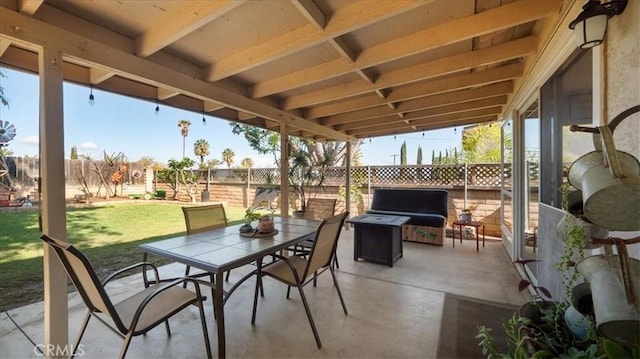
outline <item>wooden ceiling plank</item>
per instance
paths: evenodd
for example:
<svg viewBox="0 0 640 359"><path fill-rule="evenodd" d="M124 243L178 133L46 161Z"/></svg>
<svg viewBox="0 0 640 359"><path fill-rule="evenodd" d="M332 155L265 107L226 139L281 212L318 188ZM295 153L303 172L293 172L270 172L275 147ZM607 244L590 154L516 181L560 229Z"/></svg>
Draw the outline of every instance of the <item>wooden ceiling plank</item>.
<svg viewBox="0 0 640 359"><path fill-rule="evenodd" d="M383 108L382 105L365 109L343 113L323 118L320 123L324 125L335 125L365 120L367 119L385 116L394 113L401 113L414 111L422 109L440 107L452 104L466 102L509 94L513 91L513 84L510 80L505 82L483 86L476 88L456 91L430 96L423 97L403 102L393 111Z"/></svg>
<svg viewBox="0 0 640 359"><path fill-rule="evenodd" d="M246 113L241 111L237 111L237 114L238 120L245 121L249 119L256 118L257 116L253 114Z"/></svg>
<svg viewBox="0 0 640 359"><path fill-rule="evenodd" d="M507 101L507 96L505 95L478 100L452 104L435 108L425 109L420 109L420 117L440 116L448 114L452 114L469 111L473 110L506 105ZM372 119L364 120L351 122L333 127L335 130L342 131L365 127L372 125ZM404 112L404 120L409 121L412 117L412 113L417 112L415 111Z"/></svg>
<svg viewBox="0 0 640 359"><path fill-rule="evenodd" d="M20 13L27 15L33 16L40 7L44 2L44 0L18 0L18 9Z"/></svg>
<svg viewBox="0 0 640 359"><path fill-rule="evenodd" d="M147 57L185 36L200 28L209 22L225 14L243 3L245 1L229 0L218 0L214 1L194 2L176 14L172 14L169 18L162 18L151 28L134 40L135 51L138 56Z"/></svg>
<svg viewBox="0 0 640 359"><path fill-rule="evenodd" d="M174 89L169 89L161 87L157 87L157 99L161 101L163 101L176 96L180 94L180 91L178 91Z"/></svg>
<svg viewBox="0 0 640 359"><path fill-rule="evenodd" d="M89 73L90 81L91 84L96 85L101 83L107 80L115 75L115 72L93 67L89 69Z"/></svg>
<svg viewBox="0 0 640 359"><path fill-rule="evenodd" d="M479 119L496 118L498 114L493 110L482 109L482 110L470 111L462 113L445 115L421 119L419 118L414 120L407 124L403 121L401 121L379 126L370 126L370 127L346 131L346 134L356 137L370 135L374 133L381 133L385 134L396 133L400 133L397 131L405 130L408 132L414 132L411 128L411 126L415 126L421 129L426 126L438 124L464 123L465 124L472 122L472 119Z"/></svg>
<svg viewBox="0 0 640 359"><path fill-rule="evenodd" d="M329 42L332 46L341 56L347 59L351 62L355 62L357 56L355 52L350 47L342 38L337 38L333 39L330 39ZM362 72L359 68L356 72Z"/></svg>
<svg viewBox="0 0 640 359"><path fill-rule="evenodd" d="M412 85L393 90L388 97L388 101L395 101L406 100L417 97L416 94L420 94L423 96L433 95L470 87L483 86L489 84L506 81L521 77L523 74L524 67L521 62L509 65L498 67L468 74L458 75L417 84Z"/></svg>
<svg viewBox="0 0 640 359"><path fill-rule="evenodd" d="M489 116L485 116L472 118L468 118L454 121L434 122L424 126L402 126L400 123L398 127L392 129L390 133L389 130L384 130L373 128L370 130L366 129L360 130L348 131L349 134L358 138L376 137L392 134L398 135L418 132L422 132L445 128L448 128L456 126L462 126L471 124L493 122L497 120L498 116L494 115Z"/></svg>
<svg viewBox="0 0 640 359"><path fill-rule="evenodd" d="M163 66L135 55L101 43L94 40L42 22L0 6L0 33L13 41L30 44L53 46L63 53L63 58L69 58L73 61L85 63L88 67L99 67L116 72L120 77L128 78L141 83L177 90L186 95L197 99L214 101L233 109L255 114L261 117L271 119L299 129L304 129L337 140L350 140L351 138L343 133L335 131L298 116L239 94L231 92L223 88Z"/></svg>
<svg viewBox="0 0 640 359"><path fill-rule="evenodd" d="M292 4L305 16L310 23L315 25L319 30L323 30L326 24L327 20L325 15L318 7L313 0L291 0Z"/></svg>
<svg viewBox="0 0 640 359"><path fill-rule="evenodd" d="M2 37L0 37L0 57L2 57L7 50L11 45L11 41Z"/></svg>
<svg viewBox="0 0 640 359"><path fill-rule="evenodd" d="M453 104L466 102L510 94L513 90L513 83L510 81L484 86L478 88L462 90L424 97L403 102L396 108L396 113L401 113L415 111L430 108L437 108ZM365 120L370 118L381 117L377 114L383 112L380 107L372 109L367 109L355 111L324 118L319 122L325 125L334 125ZM390 114L387 110L382 115Z"/></svg>
<svg viewBox="0 0 640 359"><path fill-rule="evenodd" d="M361 53L355 63L346 63L340 59L331 61L259 83L250 88L249 92L253 98L265 97L277 93L319 82L345 74L359 68L366 68L464 40L495 31L535 20L555 14L560 8L561 0L542 0L538 1L521 0L470 16L452 20L400 38L391 40L365 50Z"/></svg>
<svg viewBox="0 0 640 359"><path fill-rule="evenodd" d="M383 20L423 5L434 0L395 0L393 1L355 1L350 5L332 14L323 31L318 31L316 25L309 24L288 32L278 37L262 42L254 47L248 47L209 66L205 72L207 81L216 81L239 73L310 47L366 26Z"/></svg>
<svg viewBox="0 0 640 359"><path fill-rule="evenodd" d="M418 65L387 73L378 78L375 84L367 84L360 81L354 81L290 97L282 101L282 108L289 110L302 107L312 106L317 104L360 94L380 88L384 88L406 84L442 75L519 57L535 52L538 45L538 37L530 36L495 46L439 59Z"/></svg>
<svg viewBox="0 0 640 359"><path fill-rule="evenodd" d="M394 102L403 101L426 96L431 96L476 86L481 86L508 80L522 76L523 70L523 65L518 63L469 74L456 75L442 79L419 83L392 90L387 96L387 101ZM383 105L386 102L372 95L365 95L355 98L351 98L341 101L315 107L309 108L304 112L306 118L312 119L325 117L345 112Z"/></svg>
<svg viewBox="0 0 640 359"><path fill-rule="evenodd" d="M203 102L203 111L206 112L211 112L224 108L224 106L216 102L205 100Z"/></svg>
<svg viewBox="0 0 640 359"><path fill-rule="evenodd" d="M316 107L308 108L304 113L304 117L310 119L315 119L347 111L376 106L384 104L381 98L376 94L372 93L343 101L322 105Z"/></svg>

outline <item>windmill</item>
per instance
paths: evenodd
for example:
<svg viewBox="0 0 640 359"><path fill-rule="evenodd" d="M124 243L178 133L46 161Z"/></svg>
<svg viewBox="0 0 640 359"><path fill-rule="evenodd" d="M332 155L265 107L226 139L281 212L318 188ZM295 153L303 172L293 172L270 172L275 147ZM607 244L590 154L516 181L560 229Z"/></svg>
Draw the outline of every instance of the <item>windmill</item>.
<svg viewBox="0 0 640 359"><path fill-rule="evenodd" d="M16 130L15 126L7 121L0 120L0 148L7 146L8 142L14 138L16 134ZM4 153L4 151L0 151L0 187L8 187L8 189L13 189L13 183L10 175L9 170Z"/></svg>

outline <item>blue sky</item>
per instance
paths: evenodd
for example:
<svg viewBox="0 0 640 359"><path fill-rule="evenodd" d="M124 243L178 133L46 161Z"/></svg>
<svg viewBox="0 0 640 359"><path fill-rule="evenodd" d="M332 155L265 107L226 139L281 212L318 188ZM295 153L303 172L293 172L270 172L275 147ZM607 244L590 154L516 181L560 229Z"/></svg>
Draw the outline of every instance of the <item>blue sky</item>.
<svg viewBox="0 0 640 359"><path fill-rule="evenodd" d="M211 155L207 159L220 158L224 148L231 148L235 154L235 163L231 166L238 165L244 157L253 157L256 168L273 166L272 157L257 154L248 145L243 137L232 134L227 121L208 116L206 127L202 123L202 114L180 110L160 104L160 115L155 115L155 103L138 100L97 90L92 91L95 97L95 106L88 105L89 88L65 82L64 90L65 152L68 158L72 146L77 146L79 154L88 154L95 158L102 158L103 149L109 154L123 152L131 162L147 155L164 164L171 158L182 158L182 138L177 122L183 118L192 122L186 142L186 155L194 160L193 143L202 137L209 142ZM38 77L32 74L1 68L7 77L0 79L5 95L9 100L10 106L0 108L0 119L14 124L18 130L16 136L7 147L16 155L38 155ZM432 150L437 152L460 145L462 130L450 128L422 133L374 138L366 141L361 147L363 163L369 165L394 165L394 155L399 155L403 141L407 142L407 157L409 164L415 164L418 146L422 147L424 163L430 163ZM395 163L399 165L399 156L395 156Z"/></svg>

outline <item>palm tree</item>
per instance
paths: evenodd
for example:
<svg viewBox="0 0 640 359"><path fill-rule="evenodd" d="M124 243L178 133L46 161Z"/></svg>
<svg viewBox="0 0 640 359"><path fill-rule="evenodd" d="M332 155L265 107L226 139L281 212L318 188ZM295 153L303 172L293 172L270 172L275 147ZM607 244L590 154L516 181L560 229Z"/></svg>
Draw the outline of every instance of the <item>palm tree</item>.
<svg viewBox="0 0 640 359"><path fill-rule="evenodd" d="M252 158L248 157L242 159L241 163L241 167L246 168L251 168L254 166L254 162Z"/></svg>
<svg viewBox="0 0 640 359"><path fill-rule="evenodd" d="M222 158L223 160L227 165L229 169L234 160L235 153L229 148L225 148L222 153Z"/></svg>
<svg viewBox="0 0 640 359"><path fill-rule="evenodd" d="M210 154L209 150L210 146L208 142L204 139L198 139L194 144L194 154L199 157L200 157L201 161L201 166L205 165L204 164L204 157L208 156Z"/></svg>
<svg viewBox="0 0 640 359"><path fill-rule="evenodd" d="M188 136L189 131L189 127L191 124L191 122L187 120L180 120L179 122L178 120L178 125L181 129L181 134L183 138L183 158L185 158L186 141L186 137Z"/></svg>

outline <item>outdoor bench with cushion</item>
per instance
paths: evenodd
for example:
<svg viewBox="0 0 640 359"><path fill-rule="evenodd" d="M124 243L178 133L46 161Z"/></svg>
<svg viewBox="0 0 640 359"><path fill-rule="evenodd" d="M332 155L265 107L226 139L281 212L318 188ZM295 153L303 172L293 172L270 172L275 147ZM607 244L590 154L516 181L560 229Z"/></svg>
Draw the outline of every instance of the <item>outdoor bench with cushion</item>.
<svg viewBox="0 0 640 359"><path fill-rule="evenodd" d="M448 205L448 194L447 190L431 189L374 189L371 207L366 213L374 214L407 216L411 218L402 228L403 240L442 245L447 223Z"/></svg>

